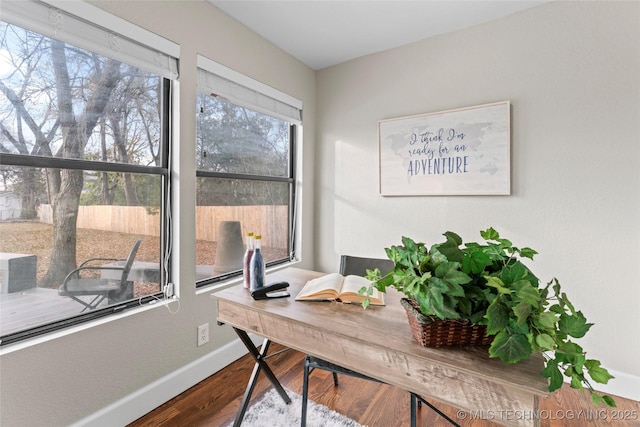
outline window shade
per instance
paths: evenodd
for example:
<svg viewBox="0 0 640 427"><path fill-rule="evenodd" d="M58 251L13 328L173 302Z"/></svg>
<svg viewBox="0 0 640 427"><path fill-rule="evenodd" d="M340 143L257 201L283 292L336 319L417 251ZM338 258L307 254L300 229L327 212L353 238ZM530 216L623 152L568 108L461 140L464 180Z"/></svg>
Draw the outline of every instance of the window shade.
<svg viewBox="0 0 640 427"><path fill-rule="evenodd" d="M198 55L197 90L202 93L219 96L237 105L253 109L253 110L299 124L302 119L302 102L284 93L204 57Z"/></svg>
<svg viewBox="0 0 640 427"><path fill-rule="evenodd" d="M9 1L3 0L0 9L0 20L111 58L163 76L170 79L178 79L178 62L179 48L176 44L138 27L85 2L63 2L49 1L50 4L34 0L22 1ZM152 41L153 46L138 42L131 37L141 40ZM111 28L99 26L91 22L98 22ZM79 13L82 17L73 13Z"/></svg>

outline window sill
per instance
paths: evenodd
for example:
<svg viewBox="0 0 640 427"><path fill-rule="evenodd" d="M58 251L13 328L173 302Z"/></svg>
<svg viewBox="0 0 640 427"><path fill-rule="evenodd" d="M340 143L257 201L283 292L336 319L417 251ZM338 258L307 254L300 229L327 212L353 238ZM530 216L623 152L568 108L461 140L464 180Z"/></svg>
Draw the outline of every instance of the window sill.
<svg viewBox="0 0 640 427"><path fill-rule="evenodd" d="M4 346L0 348L0 356L8 354L51 341L82 331L92 328L96 326L119 320L130 316L136 314L159 307L170 307L171 303L179 301L176 297L168 300L154 300L144 305L129 308L123 311L106 316L93 320L87 321L81 324L72 326L48 333L29 338Z"/></svg>

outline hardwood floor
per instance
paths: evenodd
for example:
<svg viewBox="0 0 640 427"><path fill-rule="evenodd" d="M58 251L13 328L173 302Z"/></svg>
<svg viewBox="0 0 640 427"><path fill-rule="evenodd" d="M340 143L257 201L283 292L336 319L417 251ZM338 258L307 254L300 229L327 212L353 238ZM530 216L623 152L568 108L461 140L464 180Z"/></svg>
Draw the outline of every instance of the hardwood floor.
<svg viewBox="0 0 640 427"><path fill-rule="evenodd" d="M232 422L238 409L253 366L252 359L247 355L131 424L127 427L174 426L203 427L208 426L222 426ZM339 386L334 388L331 374L324 371L316 371L311 374L309 384L309 398L365 425L372 427L392 427L409 426L410 410L409 394L395 387L344 376L339 376ZM618 408L593 407L588 395L566 386L540 402L540 427L622 426L640 426L640 402L615 397ZM284 387L301 394L304 354L289 349L268 359L269 365ZM431 402L463 427L493 427L501 425L490 421L478 419L470 413L460 414L456 408L433 401ZM441 417L424 405L418 412L418 426L439 426L450 425ZM262 374L253 395L253 401L271 387L268 381ZM515 413L493 414L495 421L526 415ZM274 343L269 350L270 355L278 352L282 347Z"/></svg>

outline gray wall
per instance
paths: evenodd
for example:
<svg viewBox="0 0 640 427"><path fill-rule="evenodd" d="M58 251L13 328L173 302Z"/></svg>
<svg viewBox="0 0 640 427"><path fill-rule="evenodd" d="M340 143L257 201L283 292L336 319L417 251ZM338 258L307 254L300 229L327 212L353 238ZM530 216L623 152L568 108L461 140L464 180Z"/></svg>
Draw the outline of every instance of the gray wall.
<svg viewBox="0 0 640 427"><path fill-rule="evenodd" d="M140 390L146 390L137 410L153 400L155 391L143 388L217 351L228 357L228 349L223 346L236 337L229 327L215 327L215 307L210 291L197 295L195 291L194 223L195 211L195 180L196 54L201 54L303 101L305 116L309 117L304 126L304 161L301 169L307 174L313 174L312 152L314 143L315 89L315 72L228 17L205 1L133 1L119 2L106 1L93 3L106 10L181 45L179 105L179 146L175 147L177 197L175 217L174 250L176 265L174 280L180 288L180 304L178 312L173 314L162 306L129 315L75 333L46 341L36 340L25 348L0 355L0 423L3 427L18 426L65 426L89 416ZM305 178L302 185L304 226L300 233L311 236L313 219L311 205L313 198L312 180ZM200 347L196 346L196 327L206 322L210 323L210 343ZM303 247L303 267L313 267L311 239L307 239ZM171 380L182 385L192 373L184 372ZM110 416L120 417L126 409L116 408ZM107 422L102 425L118 425L121 421ZM178 307L174 302L169 308L174 312ZM90 425L101 425L99 419Z"/></svg>
<svg viewBox="0 0 640 427"><path fill-rule="evenodd" d="M321 270L336 269L340 253L384 257L384 247L400 243L404 235L430 243L442 241L444 231L456 231L467 241L482 240L478 232L492 226L519 246L530 246L540 253L530 267L545 283L556 276L574 302L595 325L581 343L592 358L599 359L619 377L611 382L620 394L627 391L640 400L640 334L640 286L640 68L640 2L560 2L556 1L488 23L364 57L317 72L318 96L316 174L316 267ZM474 196L381 197L378 192L377 120L453 109L510 99L512 106L512 196Z"/></svg>

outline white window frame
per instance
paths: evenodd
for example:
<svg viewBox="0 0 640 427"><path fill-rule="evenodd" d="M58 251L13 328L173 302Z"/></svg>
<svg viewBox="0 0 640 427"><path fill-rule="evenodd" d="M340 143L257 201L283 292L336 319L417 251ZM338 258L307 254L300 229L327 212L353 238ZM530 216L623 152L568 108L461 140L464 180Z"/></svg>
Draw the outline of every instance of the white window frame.
<svg viewBox="0 0 640 427"><path fill-rule="evenodd" d="M197 92L214 94L225 99L234 104L262 113L282 119L294 125L295 132L291 142L294 146L291 160L293 168L293 193L290 208L290 243L291 249L288 262L280 264L272 268L279 268L283 266L289 266L300 261L302 250L302 242L300 234L302 223L302 172L303 146L302 142L303 130L302 122L303 114L303 102L296 98L199 54L197 54ZM196 282L196 287L200 289L213 283L218 284L226 277L216 277Z"/></svg>

